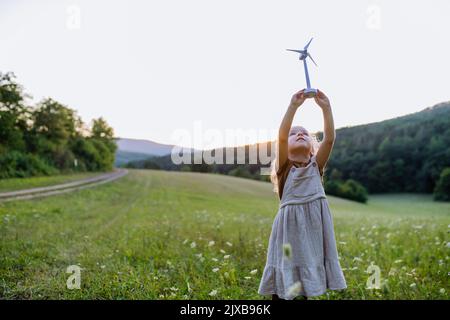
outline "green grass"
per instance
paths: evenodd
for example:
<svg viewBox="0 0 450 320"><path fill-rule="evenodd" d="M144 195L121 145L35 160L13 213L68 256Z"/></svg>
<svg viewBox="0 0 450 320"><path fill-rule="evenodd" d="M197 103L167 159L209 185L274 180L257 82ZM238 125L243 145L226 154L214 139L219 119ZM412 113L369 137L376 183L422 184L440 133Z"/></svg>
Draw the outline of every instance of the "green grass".
<svg viewBox="0 0 450 320"><path fill-rule="evenodd" d="M43 176L26 178L22 178L0 179L0 192L4 192L15 191L19 190L39 187L43 187L65 183L74 181L95 176L102 173L96 172L87 172L85 173L80 173L66 174L51 176Z"/></svg>
<svg viewBox="0 0 450 320"><path fill-rule="evenodd" d="M219 175L145 170L131 170L127 176L112 183L74 193L36 200L0 203L0 297L13 299L261 299L257 292L262 271L265 263L267 246L273 220L277 212L278 202L268 183ZM348 287L344 292L331 292L316 299L449 299L449 247L450 203L434 203L429 195L387 195L371 197L367 205L328 196L334 220L338 248ZM369 275L365 272L372 262L380 267L383 290L369 290L365 288ZM68 290L66 268L75 264L81 266L81 290ZM213 297L208 294L217 289L217 295ZM212 268L219 268L219 272L213 273ZM249 274L256 268L257 274Z"/></svg>

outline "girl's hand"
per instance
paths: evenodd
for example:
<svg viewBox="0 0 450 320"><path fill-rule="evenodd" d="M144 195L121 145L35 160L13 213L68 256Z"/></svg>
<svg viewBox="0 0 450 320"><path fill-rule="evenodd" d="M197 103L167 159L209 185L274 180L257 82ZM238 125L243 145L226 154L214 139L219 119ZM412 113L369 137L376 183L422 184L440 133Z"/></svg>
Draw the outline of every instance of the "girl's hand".
<svg viewBox="0 0 450 320"><path fill-rule="evenodd" d="M302 89L292 96L291 102L290 104L296 108L300 107L304 102L307 98L304 94L304 89Z"/></svg>
<svg viewBox="0 0 450 320"><path fill-rule="evenodd" d="M315 97L314 96L315 101L322 109L326 108L330 108L330 102L328 98L322 91L318 90L317 89L317 93Z"/></svg>

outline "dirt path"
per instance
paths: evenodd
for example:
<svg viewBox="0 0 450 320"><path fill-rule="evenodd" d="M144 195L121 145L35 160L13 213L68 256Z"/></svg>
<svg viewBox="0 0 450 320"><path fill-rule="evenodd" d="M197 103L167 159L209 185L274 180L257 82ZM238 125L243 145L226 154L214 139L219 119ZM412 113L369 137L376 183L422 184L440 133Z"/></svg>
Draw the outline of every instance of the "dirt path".
<svg viewBox="0 0 450 320"><path fill-rule="evenodd" d="M122 177L126 175L128 171L124 169L118 169L111 173L104 174L97 176L67 183L61 184L45 187L41 187L10 192L6 192L0 193L0 202L31 199L40 197L44 197L66 193L75 191L96 186L113 181Z"/></svg>

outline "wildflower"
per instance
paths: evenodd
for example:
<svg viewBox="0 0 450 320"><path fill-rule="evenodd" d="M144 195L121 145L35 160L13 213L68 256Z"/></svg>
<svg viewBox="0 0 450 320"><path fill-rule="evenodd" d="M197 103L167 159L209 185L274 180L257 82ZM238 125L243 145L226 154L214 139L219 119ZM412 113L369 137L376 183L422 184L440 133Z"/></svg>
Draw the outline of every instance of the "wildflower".
<svg viewBox="0 0 450 320"><path fill-rule="evenodd" d="M224 275L227 279L229 277L229 273L227 272L225 272Z"/></svg>
<svg viewBox="0 0 450 320"><path fill-rule="evenodd" d="M230 247L232 247L232 243L231 243L227 241L226 244Z"/></svg>
<svg viewBox="0 0 450 320"><path fill-rule="evenodd" d="M183 244L186 244L188 241L188 239L185 239L183 242Z"/></svg>
<svg viewBox="0 0 450 320"><path fill-rule="evenodd" d="M409 286L412 288L416 288L417 284L416 286L416 283L413 283Z"/></svg>
<svg viewBox="0 0 450 320"><path fill-rule="evenodd" d="M224 259L229 259L230 257L230 255L226 255L225 254Z"/></svg>
<svg viewBox="0 0 450 320"><path fill-rule="evenodd" d="M195 248L196 246L196 245L195 241L191 243L190 246L191 248Z"/></svg>
<svg viewBox="0 0 450 320"><path fill-rule="evenodd" d="M394 263L397 264L401 263L403 260L399 259L397 260L395 260Z"/></svg>
<svg viewBox="0 0 450 320"><path fill-rule="evenodd" d="M302 289L302 287L301 282L298 281L296 282L288 288L288 296L293 297L299 295Z"/></svg>
<svg viewBox="0 0 450 320"><path fill-rule="evenodd" d="M211 296L216 296L218 292L216 289L214 290L213 290L208 294Z"/></svg>
<svg viewBox="0 0 450 320"><path fill-rule="evenodd" d="M214 273L219 271L219 268L214 268L213 267L212 272L214 272Z"/></svg>
<svg viewBox="0 0 450 320"><path fill-rule="evenodd" d="M446 245L447 248L450 248L450 242L447 242Z"/></svg>
<svg viewBox="0 0 450 320"><path fill-rule="evenodd" d="M209 241L208 246L210 247L214 245L215 243L215 241Z"/></svg>
<svg viewBox="0 0 450 320"><path fill-rule="evenodd" d="M227 253L222 249L220 249L220 252L223 254Z"/></svg>
<svg viewBox="0 0 450 320"><path fill-rule="evenodd" d="M291 243L284 243L283 246L283 254L287 259L291 259L292 253L292 248L290 244Z"/></svg>
<svg viewBox="0 0 450 320"><path fill-rule="evenodd" d="M251 274L253 275L257 273L257 269L253 269L255 270L250 271L250 275Z"/></svg>
<svg viewBox="0 0 450 320"><path fill-rule="evenodd" d="M248 280L252 278L249 276L245 276L247 277L243 277Z"/></svg>
<svg viewBox="0 0 450 320"><path fill-rule="evenodd" d="M105 269L106 266L105 265L101 265L101 269Z"/></svg>
<svg viewBox="0 0 450 320"><path fill-rule="evenodd" d="M174 291L178 291L179 289L175 287L171 287L170 290Z"/></svg>
<svg viewBox="0 0 450 320"><path fill-rule="evenodd" d="M364 260L359 257L354 257L353 261L356 262L354 261L361 262Z"/></svg>
<svg viewBox="0 0 450 320"><path fill-rule="evenodd" d="M218 262L218 259L216 258L212 258L213 261Z"/></svg>
<svg viewBox="0 0 450 320"><path fill-rule="evenodd" d="M446 294L444 293L446 292L444 288L442 288L438 291L442 294Z"/></svg>
<svg viewBox="0 0 450 320"><path fill-rule="evenodd" d="M202 257L202 253L199 253L194 255L197 256L199 258L200 258Z"/></svg>
<svg viewBox="0 0 450 320"><path fill-rule="evenodd" d="M344 245L348 244L347 243L343 241L339 241L339 244Z"/></svg>

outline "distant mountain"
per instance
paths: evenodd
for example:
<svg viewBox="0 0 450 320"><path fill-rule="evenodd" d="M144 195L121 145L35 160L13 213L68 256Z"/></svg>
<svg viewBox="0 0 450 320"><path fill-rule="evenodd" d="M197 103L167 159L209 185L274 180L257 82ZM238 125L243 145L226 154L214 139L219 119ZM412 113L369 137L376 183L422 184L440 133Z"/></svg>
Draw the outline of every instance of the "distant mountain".
<svg viewBox="0 0 450 320"><path fill-rule="evenodd" d="M147 140L132 139L122 138L117 138L116 142L119 151L137 153L150 155L155 156L162 156L170 154L172 149L175 145L161 144L153 141Z"/></svg>

